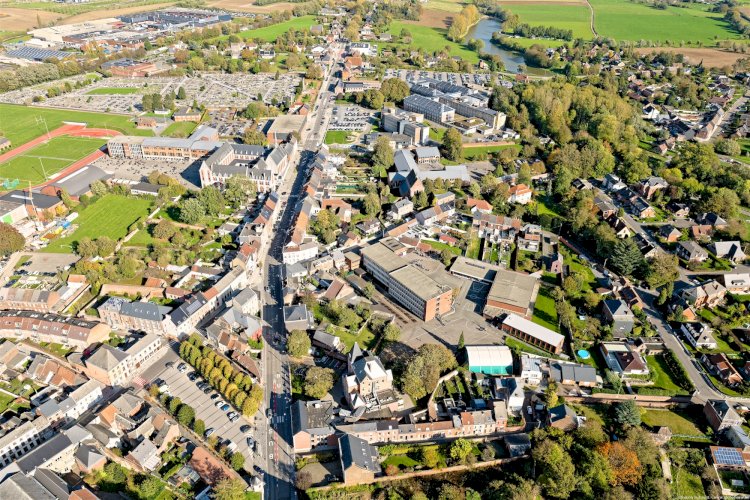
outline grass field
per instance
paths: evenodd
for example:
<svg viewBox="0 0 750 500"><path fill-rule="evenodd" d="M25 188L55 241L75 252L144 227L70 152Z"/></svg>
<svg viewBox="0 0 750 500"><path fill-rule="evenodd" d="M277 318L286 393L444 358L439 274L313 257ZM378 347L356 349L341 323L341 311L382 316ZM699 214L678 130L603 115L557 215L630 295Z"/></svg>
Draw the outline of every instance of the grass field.
<svg viewBox="0 0 750 500"><path fill-rule="evenodd" d="M673 434L692 436L703 436L704 434L686 413L679 411L675 411L663 409L642 409L642 422L653 429L663 426L669 427Z"/></svg>
<svg viewBox="0 0 750 500"><path fill-rule="evenodd" d="M194 131L198 124L194 122L175 122L170 125L163 131L161 135L163 136L179 138L184 138L191 134Z"/></svg>
<svg viewBox="0 0 750 500"><path fill-rule="evenodd" d="M674 498L705 498L705 491L702 485L701 479L698 475L694 474L683 468L678 469L673 469L673 482L671 490Z"/></svg>
<svg viewBox="0 0 750 500"><path fill-rule="evenodd" d="M506 6L507 9L519 16L521 22L534 26L553 26L565 29L572 29L574 38L580 38L589 39L593 37L590 27L590 14L588 9L585 5L577 4L524 4L514 3ZM539 43L539 40L531 40L530 45L534 42ZM544 40L540 43L546 44L548 40ZM597 15L597 27L599 19Z"/></svg>
<svg viewBox="0 0 750 500"><path fill-rule="evenodd" d="M677 385L673 379L671 371L665 362L662 356L656 355L658 356L645 356L646 362L653 375L654 388L660 388L666 390L675 395L685 395L689 393Z"/></svg>
<svg viewBox="0 0 750 500"><path fill-rule="evenodd" d="M345 144L349 142L348 138L351 132L347 131L327 131L325 137L325 144L329 145L332 144Z"/></svg>
<svg viewBox="0 0 750 500"><path fill-rule="evenodd" d="M45 180L44 173L49 177L63 169L74 162L100 148L106 142L102 139L75 137L54 137L49 141L34 148L0 165L0 178L18 179L24 183L39 184Z"/></svg>
<svg viewBox="0 0 750 500"><path fill-rule="evenodd" d="M9 138L14 146L18 146L46 133L45 123L40 118L46 119L46 124L50 131L62 125L63 121L72 122L84 122L90 127L114 129L129 135L153 136L152 130L138 130L128 116L99 113L73 111L22 106L18 105L0 104L0 129L5 137Z"/></svg>
<svg viewBox="0 0 750 500"><path fill-rule="evenodd" d="M695 4L685 8L669 7L663 10L653 8L646 5L620 0L589 0L595 12L595 26L599 35L613 38L619 41L628 40L632 41L647 40L662 42L667 40L678 41L701 41L707 45L713 45L715 40L734 39L739 37L722 19L722 14L708 12L709 6Z"/></svg>
<svg viewBox="0 0 750 500"><path fill-rule="evenodd" d="M315 24L316 17L309 15L290 19L291 20L273 25L261 28L242 31L238 35L243 38L258 39L269 42L275 41L277 37L285 33L290 29L295 29L300 30L305 28L309 29L311 25Z"/></svg>
<svg viewBox="0 0 750 500"><path fill-rule="evenodd" d="M407 23L400 21L393 21L388 32L395 36L399 36L402 29L408 30L412 36L412 41L411 46L423 48L426 52L431 53L442 49L447 46L452 56L457 56L475 65L478 61L478 54L460 44L448 40L446 36L448 30L444 29ZM381 44L384 46L397 44Z"/></svg>
<svg viewBox="0 0 750 500"><path fill-rule="evenodd" d="M107 236L115 240L123 238L127 233L127 228L140 217L147 214L153 201L110 194L103 197L95 203L79 210L79 216L74 223L78 225L77 230L71 235L52 241L43 251L47 252L72 253L74 243L87 236L93 239L103 236Z"/></svg>
<svg viewBox="0 0 750 500"><path fill-rule="evenodd" d="M559 332L558 321L558 317L555 306L555 302L550 293L550 290L546 287L540 287L534 309L532 320L533 322L556 332Z"/></svg>
<svg viewBox="0 0 750 500"><path fill-rule="evenodd" d="M139 93L143 90L139 88L126 87L120 88L104 88L97 88L90 91L85 94L90 95L127 95Z"/></svg>
<svg viewBox="0 0 750 500"><path fill-rule="evenodd" d="M517 148L520 152L521 146L519 145L498 145L492 146L468 147L464 147L463 152L463 158L466 160L471 161L477 156L483 153L494 153L505 149L512 148Z"/></svg>

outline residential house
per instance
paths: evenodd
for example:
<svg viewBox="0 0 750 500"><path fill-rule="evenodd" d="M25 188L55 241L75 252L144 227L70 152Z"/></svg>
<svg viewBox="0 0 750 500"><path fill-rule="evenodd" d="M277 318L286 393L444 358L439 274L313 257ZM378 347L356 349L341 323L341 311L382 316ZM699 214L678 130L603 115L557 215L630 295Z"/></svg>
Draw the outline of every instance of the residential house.
<svg viewBox="0 0 750 500"><path fill-rule="evenodd" d="M466 204L472 214L481 213L492 214L493 206L488 202L484 200L472 198L471 197L466 199Z"/></svg>
<svg viewBox="0 0 750 500"><path fill-rule="evenodd" d="M669 185L663 178L654 176L648 178L643 180L638 184L637 188L638 192L648 200L652 198L656 192L667 189Z"/></svg>
<svg viewBox="0 0 750 500"><path fill-rule="evenodd" d="M527 185L523 184L518 184L511 187L508 192L508 197L507 201L510 203L527 204L532 200L533 191Z"/></svg>
<svg viewBox="0 0 750 500"><path fill-rule="evenodd" d="M594 387L598 384L596 372L595 368L591 366L568 363L553 362L549 364L550 378L561 385L567 386Z"/></svg>
<svg viewBox="0 0 750 500"><path fill-rule="evenodd" d="M720 241L711 243L708 246L708 250L714 254L719 258L726 259L732 262L737 263L741 262L747 259L747 256L742 249L741 241Z"/></svg>
<svg viewBox="0 0 750 500"><path fill-rule="evenodd" d="M700 263L708 260L708 252L697 243L694 241L690 240L688 241L682 241L678 243L675 250L678 257L690 263Z"/></svg>
<svg viewBox="0 0 750 500"><path fill-rule="evenodd" d="M743 382L743 378L738 369L737 370L724 353L709 354L705 353L701 356L701 360L709 369L709 370L727 385L731 386L735 386Z"/></svg>
<svg viewBox="0 0 750 500"><path fill-rule="evenodd" d="M602 354L610 369L624 377L632 375L640 376L649 374L649 368L639 352L631 348L630 345L624 342L604 342L599 346Z"/></svg>
<svg viewBox="0 0 750 500"><path fill-rule="evenodd" d="M717 433L732 426L740 426L745 422L732 407L730 403L724 400L713 399L707 401L704 406L704 415L712 429Z"/></svg>
<svg viewBox="0 0 750 500"><path fill-rule="evenodd" d="M543 374L541 366L543 361L541 358L533 357L529 355L522 355L520 360L521 372L520 377L524 384L534 386L538 386L541 382L543 378Z"/></svg>
<svg viewBox="0 0 750 500"><path fill-rule="evenodd" d="M393 219L399 220L406 216L414 211L414 206L412 202L407 198L401 198L392 204L389 213Z"/></svg>
<svg viewBox="0 0 750 500"><path fill-rule="evenodd" d="M90 355L84 362L85 366L84 370L88 376L106 385L127 385L164 353L163 349L166 344L161 336L153 334L147 334L128 345L126 350L113 347L107 344L103 344Z"/></svg>
<svg viewBox="0 0 750 500"><path fill-rule="evenodd" d="M717 346L711 327L701 322L687 322L681 324L680 329L684 336L693 347L697 349L715 349Z"/></svg>
<svg viewBox="0 0 750 500"><path fill-rule="evenodd" d="M614 215L607 218L606 221L613 231L618 239L624 239L628 238L633 234L629 227L623 219Z"/></svg>
<svg viewBox="0 0 750 500"><path fill-rule="evenodd" d="M594 196L594 212L600 215L601 218L606 219L616 215L618 211L616 207L608 200L600 196Z"/></svg>
<svg viewBox="0 0 750 500"><path fill-rule="evenodd" d="M568 406L564 404L549 409L548 414L548 425L555 428L568 432L572 431L578 428L578 415Z"/></svg>
<svg viewBox="0 0 750 500"><path fill-rule="evenodd" d="M346 485L353 485L367 483L371 482L380 471L379 456L377 449L364 440L349 434L344 434L338 438L339 453L343 475L343 483Z"/></svg>
<svg viewBox="0 0 750 500"><path fill-rule="evenodd" d="M721 276L724 286L729 293L744 294L750 292L750 273L726 273Z"/></svg>
<svg viewBox="0 0 750 500"><path fill-rule="evenodd" d="M670 224L664 224L659 229L659 235L668 243L675 243L681 238L682 234L680 230Z"/></svg>
<svg viewBox="0 0 750 500"><path fill-rule="evenodd" d="M332 400L323 401L319 400L307 401L297 400L292 405L292 444L296 453L305 453L321 446L327 447L336 445L335 434L335 429L332 424L335 414Z"/></svg>
<svg viewBox="0 0 750 500"><path fill-rule="evenodd" d="M283 314L284 312L284 323L287 331L290 332L293 330L307 330L313 327L314 323L314 319L311 311L308 311L307 307L303 304L297 304L299 305L288 306L284 307Z"/></svg>
<svg viewBox="0 0 750 500"><path fill-rule="evenodd" d="M615 336L628 336L633 329L635 322L634 315L626 303L620 299L608 299L603 301L603 315L607 323L612 325L612 331Z"/></svg>
<svg viewBox="0 0 750 500"><path fill-rule="evenodd" d="M705 307L714 307L722 303L728 290L716 280L710 280L703 283L691 286L680 291L678 296L690 305L698 309Z"/></svg>
<svg viewBox="0 0 750 500"><path fill-rule="evenodd" d="M680 202L674 201L670 201L666 207L668 211L672 213L675 218L687 218L690 213L690 208L688 204Z"/></svg>
<svg viewBox="0 0 750 500"><path fill-rule="evenodd" d="M716 230L721 230L725 229L728 225L727 221L721 217L717 214L713 213L701 213L695 220L697 224L702 225L707 225L712 227Z"/></svg>

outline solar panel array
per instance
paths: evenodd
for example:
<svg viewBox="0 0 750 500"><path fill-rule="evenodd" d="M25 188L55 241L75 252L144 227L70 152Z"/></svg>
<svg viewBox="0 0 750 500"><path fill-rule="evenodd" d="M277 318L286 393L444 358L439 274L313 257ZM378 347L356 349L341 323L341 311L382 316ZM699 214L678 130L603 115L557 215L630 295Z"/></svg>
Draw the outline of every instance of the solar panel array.
<svg viewBox="0 0 750 500"><path fill-rule="evenodd" d="M73 53L55 50L42 49L31 47L23 47L18 49L12 50L7 53L8 56L12 57L38 61L43 61L51 58L62 59L71 55Z"/></svg>
<svg viewBox="0 0 750 500"><path fill-rule="evenodd" d="M739 449L726 447L718 447L713 452L714 459L717 465L738 466L742 466L746 464Z"/></svg>

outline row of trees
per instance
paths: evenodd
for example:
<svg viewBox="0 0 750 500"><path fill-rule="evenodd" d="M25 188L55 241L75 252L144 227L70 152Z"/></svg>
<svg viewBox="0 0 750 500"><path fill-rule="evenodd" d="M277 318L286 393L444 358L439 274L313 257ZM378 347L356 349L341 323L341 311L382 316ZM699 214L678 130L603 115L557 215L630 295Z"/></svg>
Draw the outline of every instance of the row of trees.
<svg viewBox="0 0 750 500"><path fill-rule="evenodd" d="M523 23L515 26L513 30L514 34L528 38L549 38L560 39L570 41L573 37L573 33L572 29L565 29L552 26L533 26Z"/></svg>
<svg viewBox="0 0 750 500"><path fill-rule="evenodd" d="M180 357L186 361L216 389L236 408L245 416L250 417L258 411L263 397L263 391L257 384L253 384L251 377L234 368L228 360L214 351L210 346L204 345L198 336L194 335L187 340L182 342L179 351Z"/></svg>
<svg viewBox="0 0 750 500"><path fill-rule="evenodd" d="M476 6L472 4L468 4L456 15L454 15L450 26L447 35L450 40L456 42L461 41L467 34L470 28L479 22L481 16Z"/></svg>

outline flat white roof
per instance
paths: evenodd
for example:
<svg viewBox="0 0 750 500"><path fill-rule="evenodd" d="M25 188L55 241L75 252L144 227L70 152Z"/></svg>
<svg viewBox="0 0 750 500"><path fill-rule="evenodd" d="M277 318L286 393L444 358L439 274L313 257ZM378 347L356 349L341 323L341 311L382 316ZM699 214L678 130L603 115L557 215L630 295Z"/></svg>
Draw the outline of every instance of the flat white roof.
<svg viewBox="0 0 750 500"><path fill-rule="evenodd" d="M504 324L521 331L551 345L556 346L562 345L564 340L564 336L515 314L509 314L502 323Z"/></svg>
<svg viewBox="0 0 750 500"><path fill-rule="evenodd" d="M513 366L513 360L511 351L508 346L492 345L465 346L470 367L471 366Z"/></svg>

